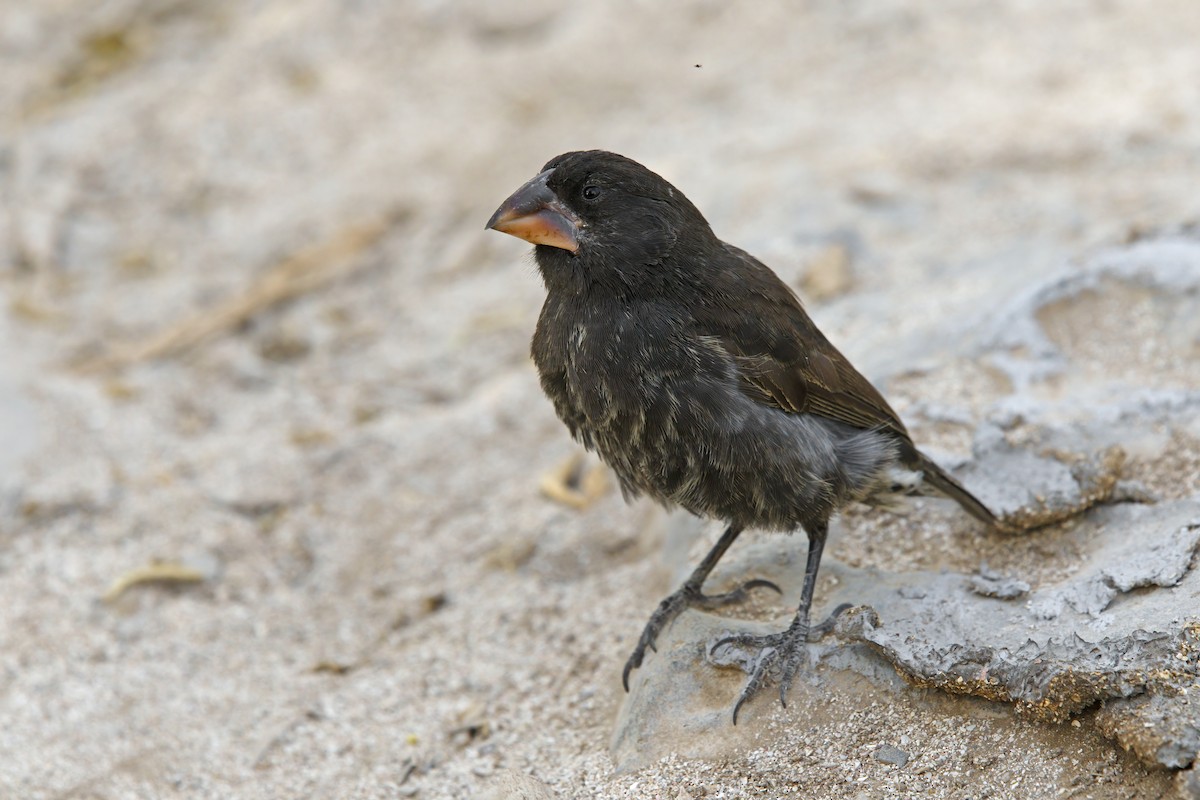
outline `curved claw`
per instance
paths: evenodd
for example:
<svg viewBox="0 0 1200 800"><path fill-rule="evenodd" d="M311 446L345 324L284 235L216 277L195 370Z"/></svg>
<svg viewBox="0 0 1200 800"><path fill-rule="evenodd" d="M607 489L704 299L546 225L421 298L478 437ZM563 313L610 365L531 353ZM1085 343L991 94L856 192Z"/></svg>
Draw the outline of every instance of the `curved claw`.
<svg viewBox="0 0 1200 800"><path fill-rule="evenodd" d="M783 640L784 634L756 635L748 633L730 634L714 643L708 652L713 655L719 647L735 644L745 647L759 648L760 653L768 649L777 647Z"/></svg>
<svg viewBox="0 0 1200 800"><path fill-rule="evenodd" d="M654 640L658 630L652 630L654 617L644 630L633 652L627 660L622 673L622 683L625 693L629 693L629 677L633 670L639 668L643 662L647 647L653 652L657 652Z"/></svg>
<svg viewBox="0 0 1200 800"><path fill-rule="evenodd" d="M747 697L744 693L736 702L732 714L732 723L735 727L737 724L737 720L740 709Z"/></svg>
<svg viewBox="0 0 1200 800"><path fill-rule="evenodd" d="M720 648L727 645L735 643L746 645L754 644L757 637L747 634L732 634L715 642L709 649L709 655L714 654Z"/></svg>
<svg viewBox="0 0 1200 800"><path fill-rule="evenodd" d="M749 595L750 590L757 588L769 588L782 596L782 590L775 583L765 579L752 579L740 585L736 588L728 592L716 595L705 595L697 593L693 602L695 606L709 610L744 601Z"/></svg>
<svg viewBox="0 0 1200 800"><path fill-rule="evenodd" d="M747 682L734 706L732 718L733 725L737 725L737 718L743 704L760 689L770 667L778 658L779 650L771 646L766 646L760 653L750 677Z"/></svg>
<svg viewBox="0 0 1200 800"><path fill-rule="evenodd" d="M800 651L797 650L789 654L788 658L784 663L782 672L780 678L780 701L782 706L786 709L786 695L792 681L797 671L800 661Z"/></svg>
<svg viewBox="0 0 1200 800"><path fill-rule="evenodd" d="M741 589L748 590L755 588L767 588L776 592L777 594L782 595L783 591L778 585L771 581L764 579L752 579L742 584Z"/></svg>
<svg viewBox="0 0 1200 800"><path fill-rule="evenodd" d="M653 652L657 652L653 643L646 641L647 637L645 630L633 652L627 660L624 666L622 674L622 684L625 692L629 693L629 678L633 671L642 665L647 647Z"/></svg>
<svg viewBox="0 0 1200 800"><path fill-rule="evenodd" d="M737 718L744 703L761 689L768 673L774 666L779 665L779 697L781 705L787 709L787 693L800 665L810 634L809 626L803 618L798 618L787 630L780 633L761 636L746 634L736 634L724 637L711 646L710 654L722 647L734 644L759 649L749 670L750 675L734 706L733 713L733 724L737 725ZM840 608L829 619L833 620L846 609ZM825 624L831 628L832 624L828 619Z"/></svg>
<svg viewBox="0 0 1200 800"><path fill-rule="evenodd" d="M641 667L647 649L657 653L656 642L658 634L686 608L695 607L710 610L745 600L750 590L757 588L768 588L782 595L780 587L766 579L752 579L742 584L732 591L717 595L705 595L693 584L686 584L677 591L663 600L648 621L633 652L625 664L622 676L624 691L629 692L629 677L633 670Z"/></svg>

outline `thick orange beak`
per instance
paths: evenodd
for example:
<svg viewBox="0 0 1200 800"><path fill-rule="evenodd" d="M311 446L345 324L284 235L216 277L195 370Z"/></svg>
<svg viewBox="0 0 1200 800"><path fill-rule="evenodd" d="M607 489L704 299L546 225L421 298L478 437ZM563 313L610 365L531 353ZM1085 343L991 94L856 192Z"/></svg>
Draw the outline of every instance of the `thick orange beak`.
<svg viewBox="0 0 1200 800"><path fill-rule="evenodd" d="M547 181L553 170L546 170L522 186L500 206L487 223L486 228L509 234L535 244L546 245L574 252L579 248L578 234L583 222L547 187Z"/></svg>

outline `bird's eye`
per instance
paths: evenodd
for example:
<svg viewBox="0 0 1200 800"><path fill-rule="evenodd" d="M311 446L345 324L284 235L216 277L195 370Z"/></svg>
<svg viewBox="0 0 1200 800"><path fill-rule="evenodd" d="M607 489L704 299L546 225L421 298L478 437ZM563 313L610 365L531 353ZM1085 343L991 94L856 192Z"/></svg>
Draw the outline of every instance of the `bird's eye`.
<svg viewBox="0 0 1200 800"><path fill-rule="evenodd" d="M590 185L583 188L582 193L583 198L590 201L595 200L601 196L601 190L596 186Z"/></svg>

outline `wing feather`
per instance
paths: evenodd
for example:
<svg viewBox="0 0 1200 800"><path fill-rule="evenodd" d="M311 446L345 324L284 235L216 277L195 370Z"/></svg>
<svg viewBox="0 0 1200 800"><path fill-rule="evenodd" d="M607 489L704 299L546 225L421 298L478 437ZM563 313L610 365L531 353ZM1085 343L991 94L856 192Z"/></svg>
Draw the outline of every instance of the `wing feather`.
<svg viewBox="0 0 1200 800"><path fill-rule="evenodd" d="M826 339L804 310L797 296L762 263L735 247L725 245L728 257L741 261L737 269L722 270L720 280L737 281L742 286L714 286L712 296L719 300L706 306L696 317L700 335L715 340L736 361L745 393L757 401L792 413L813 413L859 428L888 430L906 442L912 442L902 421L874 386ZM744 309L720 304L720 297L745 296L748 292L763 311L760 316L748 319Z"/></svg>

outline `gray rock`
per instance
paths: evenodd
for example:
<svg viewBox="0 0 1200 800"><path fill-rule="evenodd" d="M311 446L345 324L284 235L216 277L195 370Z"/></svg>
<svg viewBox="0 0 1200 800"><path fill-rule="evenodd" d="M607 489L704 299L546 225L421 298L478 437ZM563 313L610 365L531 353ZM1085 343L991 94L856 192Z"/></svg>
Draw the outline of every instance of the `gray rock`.
<svg viewBox="0 0 1200 800"><path fill-rule="evenodd" d="M824 658L832 667L851 670L893 687L896 673L913 685L1015 704L1018 710L1048 721L1061 721L1108 701L1102 730L1150 762L1176 768L1187 765L1195 754L1196 726L1191 705L1174 700L1200 677L1200 571L1190 568L1200 543L1200 497L1151 506L1130 504L1097 508L1080 520L1075 532L1089 546L1085 562L1072 575L1037 586L1024 604L999 603L974 591L970 576L949 572L896 573L850 568L829 558L822 569L837 585L813 616L847 601L858 605L839 619L835 636L809 647L811 665ZM664 633L658 653L637 671L611 741L614 760L620 768L636 767L654 756L674 752L691 757L716 757L750 745L753 724L730 726L730 709L754 655L728 646L712 654L711 645L731 632L769 633L784 628L789 617L765 624L688 612ZM713 579L718 586L731 575L757 575L781 584L785 609L796 602L804 548L803 537L769 537L736 552ZM802 707L822 701L810 671L793 685L789 698ZM776 694L768 690L748 708L777 704ZM710 665L737 668L728 672L704 669L706 658Z"/></svg>
<svg viewBox="0 0 1200 800"><path fill-rule="evenodd" d="M618 771L629 771L640 768L672 752L686 758L721 758L729 753L751 749L756 739L754 725L731 726L731 709L741 685L741 675L733 670L713 670L704 663L705 644L730 630L730 621L708 613L685 612L660 636L657 653L632 674L629 693L619 712L610 743L610 751ZM765 634L778 626L751 623L737 629ZM811 689L806 685L792 688L797 703L805 704L804 694Z"/></svg>
<svg viewBox="0 0 1200 800"><path fill-rule="evenodd" d="M1069 341L1057 332L1054 319L1078 310L1089 311L1085 304L1103 295L1117 296L1112 287L1121 285L1145 296L1148 305L1163 313L1158 316L1170 345L1189 345L1196 334L1199 321L1185 312L1194 310L1200 299L1200 244L1194 236L1168 236L1106 251L1082 269L1073 267L1028 290L994 318L991 332L981 340L980 354L1005 373L1021 394L1035 382L1065 372L1086 359L1079 342ZM1106 333L1102 319L1092 319L1093 342ZM1127 306L1132 298L1117 298ZM1135 342L1136 332L1124 337ZM1131 369L1147 365L1126 364ZM1073 400L1078 406L1078 396L1073 390Z"/></svg>
<svg viewBox="0 0 1200 800"><path fill-rule="evenodd" d="M888 592L877 576L839 586L839 596L880 597L846 615L837 628L844 639L869 643L913 683L1017 704L1021 709L1048 720L1060 720L1112 698L1179 693L1200 675L1195 644L1200 634L1200 573L1189 568L1200 539L1200 497L1156 506L1125 505L1098 509L1084 522L1092 548L1083 569L1059 582L1039 587L1020 611L976 599L951 575L920 575L928 595L917 602ZM1185 724L1176 732L1161 726L1162 742L1169 748L1187 750L1190 735ZM1164 752L1153 760L1175 767L1181 756ZM1110 728L1124 745L1126 739L1116 725ZM1126 579L1114 580L1110 575L1119 568Z"/></svg>
<svg viewBox="0 0 1200 800"><path fill-rule="evenodd" d="M904 767L908 762L909 758L909 754L893 745L885 744L878 748L873 754L874 759L881 762L892 764L898 767Z"/></svg>
<svg viewBox="0 0 1200 800"><path fill-rule="evenodd" d="M1200 748L1200 708L1189 695L1195 693L1195 685L1177 694L1149 694L1108 702L1097 714L1096 723L1106 734L1115 738L1145 761L1177 769L1186 768L1195 764ZM1200 638L1194 629L1188 640L1176 655L1190 656L1195 667L1196 645Z"/></svg>
<svg viewBox="0 0 1200 800"><path fill-rule="evenodd" d="M1177 796L1182 800L1200 800L1200 766L1195 766L1190 769L1177 774L1175 780L1175 785Z"/></svg>
<svg viewBox="0 0 1200 800"><path fill-rule="evenodd" d="M1031 530L1068 519L1111 497L1118 482L1126 454L1117 446L1089 454L1050 452L1036 452L1028 446L1017 447L1010 444L999 428L985 425L976 435L973 461L958 472L958 476L969 489L999 517L1003 528L1015 533Z"/></svg>
<svg viewBox="0 0 1200 800"><path fill-rule="evenodd" d="M1093 553L1074 581L1061 587L1040 592L1029 604L1030 610L1042 618L1056 619L1066 606L1096 619L1120 594L1144 587L1171 587L1176 585L1189 570L1192 557L1200 540L1200 521L1182 517L1165 524L1178 527L1163 529L1160 534L1143 540L1135 536L1123 541L1108 541ZM1159 516L1144 507L1144 515ZM1165 504L1158 511L1169 509L1174 504ZM1138 506L1128 508L1131 513Z"/></svg>
<svg viewBox="0 0 1200 800"><path fill-rule="evenodd" d="M1023 596L1029 592L1030 586L1027 582L1011 577L1004 576L990 569L985 563L981 565L979 574L969 577L968 586L973 592L982 596L1005 600L1010 600Z"/></svg>

